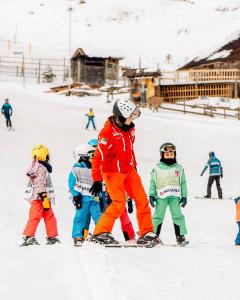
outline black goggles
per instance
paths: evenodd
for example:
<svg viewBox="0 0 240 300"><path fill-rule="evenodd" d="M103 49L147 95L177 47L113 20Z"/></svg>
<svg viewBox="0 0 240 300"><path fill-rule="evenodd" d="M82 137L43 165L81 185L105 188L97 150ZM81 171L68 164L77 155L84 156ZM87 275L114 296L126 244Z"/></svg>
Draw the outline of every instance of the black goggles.
<svg viewBox="0 0 240 300"><path fill-rule="evenodd" d="M165 146L160 149L162 153L163 152L176 152L176 147L173 145L167 145Z"/></svg>
<svg viewBox="0 0 240 300"><path fill-rule="evenodd" d="M89 151L88 153L88 157L91 158L95 157L94 156L95 151Z"/></svg>

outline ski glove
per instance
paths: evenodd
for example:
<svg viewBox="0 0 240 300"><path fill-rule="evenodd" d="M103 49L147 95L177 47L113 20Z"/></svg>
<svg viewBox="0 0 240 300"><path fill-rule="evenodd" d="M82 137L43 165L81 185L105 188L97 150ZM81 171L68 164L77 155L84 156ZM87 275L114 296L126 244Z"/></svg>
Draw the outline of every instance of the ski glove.
<svg viewBox="0 0 240 300"><path fill-rule="evenodd" d="M187 198L186 197L182 197L179 202L180 206L184 208L186 206L187 202Z"/></svg>
<svg viewBox="0 0 240 300"><path fill-rule="evenodd" d="M73 203L75 207L76 205L76 209L81 209L82 207L82 195L80 194L76 196L73 196Z"/></svg>
<svg viewBox="0 0 240 300"><path fill-rule="evenodd" d="M48 196L46 192L43 192L38 194L40 198L42 201L43 206L44 210L48 210L51 206L50 202L48 198Z"/></svg>
<svg viewBox="0 0 240 300"><path fill-rule="evenodd" d="M129 214L133 213L133 203L132 199L128 198L127 203L128 208L128 212Z"/></svg>
<svg viewBox="0 0 240 300"><path fill-rule="evenodd" d="M237 205L237 204L240 199L240 197L236 197L238 198L234 198L234 201L236 205Z"/></svg>
<svg viewBox="0 0 240 300"><path fill-rule="evenodd" d="M153 196L149 196L150 205L154 208L156 206L155 202L156 204L156 198Z"/></svg>
<svg viewBox="0 0 240 300"><path fill-rule="evenodd" d="M89 191L92 195L96 197L97 196L98 196L101 191L102 193L102 181L96 181L94 182L93 183L93 184Z"/></svg>

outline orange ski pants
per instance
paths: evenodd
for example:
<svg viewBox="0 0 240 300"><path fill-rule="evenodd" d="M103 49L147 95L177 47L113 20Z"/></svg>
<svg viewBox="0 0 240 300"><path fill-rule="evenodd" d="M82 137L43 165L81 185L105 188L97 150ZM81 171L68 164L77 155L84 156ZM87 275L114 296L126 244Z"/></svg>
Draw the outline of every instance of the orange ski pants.
<svg viewBox="0 0 240 300"><path fill-rule="evenodd" d="M112 200L111 204L102 215L99 220L96 226L94 231L94 235L96 235L107 232L111 232L114 225L116 219L120 217L123 213L125 208L126 202L126 192L128 193L129 197L135 201L136 209L136 213L140 234L142 236L148 232L153 231L153 227L152 222L151 213L147 196L144 190L140 177L134 168L132 168L126 173L117 173L119 172L104 173L103 177L106 184L106 188Z"/></svg>
<svg viewBox="0 0 240 300"><path fill-rule="evenodd" d="M36 231L38 225L42 218L44 219L45 226L47 235L49 237L54 237L58 235L57 224L57 222L55 216L51 207L47 210L44 210L42 202L42 200L35 200L31 202L31 207L29 213L29 218L27 224L23 233L26 236L35 236Z"/></svg>

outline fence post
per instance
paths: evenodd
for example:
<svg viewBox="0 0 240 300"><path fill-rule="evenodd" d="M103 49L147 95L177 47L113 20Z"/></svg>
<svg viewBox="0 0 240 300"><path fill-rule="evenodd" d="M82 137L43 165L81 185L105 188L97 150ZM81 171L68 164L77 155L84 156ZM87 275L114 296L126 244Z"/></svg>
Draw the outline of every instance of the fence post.
<svg viewBox="0 0 240 300"><path fill-rule="evenodd" d="M16 70L16 74L18 78L19 75L19 66L17 65Z"/></svg>
<svg viewBox="0 0 240 300"><path fill-rule="evenodd" d="M41 77L41 59L39 59L38 73L38 78L37 83L39 83L40 85Z"/></svg>
<svg viewBox="0 0 240 300"><path fill-rule="evenodd" d="M186 113L185 102L184 100L184 115Z"/></svg>
<svg viewBox="0 0 240 300"><path fill-rule="evenodd" d="M67 81L66 80L66 76L65 78L66 69L65 71L66 65L65 59L64 57L63 64L63 82Z"/></svg>
<svg viewBox="0 0 240 300"><path fill-rule="evenodd" d="M226 116L225 113L225 107L224 109L224 120Z"/></svg>
<svg viewBox="0 0 240 300"><path fill-rule="evenodd" d="M210 109L210 113L211 117L213 117L212 106L211 104Z"/></svg>
<svg viewBox="0 0 240 300"><path fill-rule="evenodd" d="M240 107L238 107L238 120L240 120Z"/></svg>

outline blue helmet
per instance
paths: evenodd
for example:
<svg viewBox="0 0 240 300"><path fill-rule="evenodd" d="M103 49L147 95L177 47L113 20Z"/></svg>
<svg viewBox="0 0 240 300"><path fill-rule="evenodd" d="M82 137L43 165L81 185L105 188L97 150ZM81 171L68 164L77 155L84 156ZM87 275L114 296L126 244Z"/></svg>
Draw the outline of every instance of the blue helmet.
<svg viewBox="0 0 240 300"><path fill-rule="evenodd" d="M92 139L88 141L88 144L92 146L93 147L97 147L98 143L98 139Z"/></svg>

